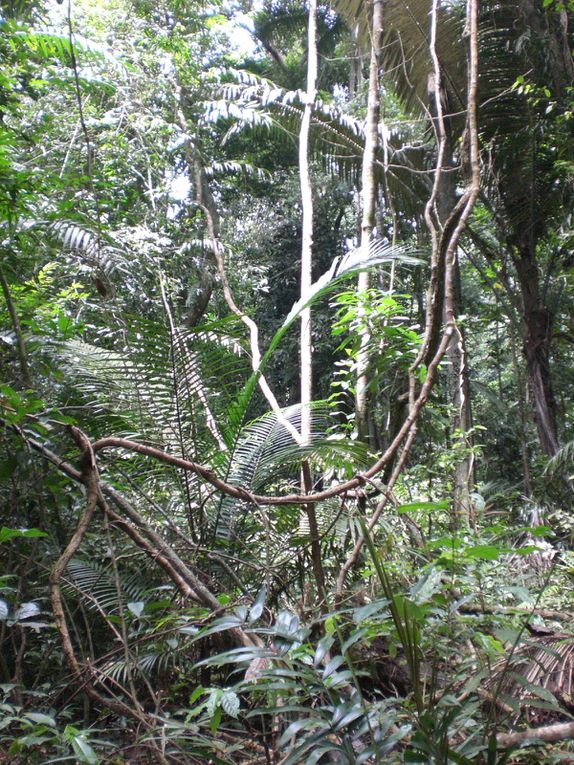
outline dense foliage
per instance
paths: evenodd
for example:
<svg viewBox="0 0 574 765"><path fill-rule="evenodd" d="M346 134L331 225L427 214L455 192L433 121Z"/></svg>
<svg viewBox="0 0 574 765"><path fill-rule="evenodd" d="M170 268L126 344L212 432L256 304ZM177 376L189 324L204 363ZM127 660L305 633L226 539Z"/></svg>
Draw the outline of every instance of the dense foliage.
<svg viewBox="0 0 574 765"><path fill-rule="evenodd" d="M557 0L455 0L441 5L421 0L335 0L329 5L290 0L221 3L135 0L9 1L0 13L0 763L348 763L548 763L574 761L573 503L574 417L572 206L574 194L574 8Z"/></svg>

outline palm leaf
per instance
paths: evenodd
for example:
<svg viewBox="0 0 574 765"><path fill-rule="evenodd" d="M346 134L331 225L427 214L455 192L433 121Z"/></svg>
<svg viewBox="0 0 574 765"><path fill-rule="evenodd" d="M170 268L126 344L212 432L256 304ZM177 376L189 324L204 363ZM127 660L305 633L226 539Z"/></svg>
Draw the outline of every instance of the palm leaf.
<svg viewBox="0 0 574 765"><path fill-rule="evenodd" d="M48 225L48 233L60 243L64 252L71 253L90 269L107 277L111 277L116 270L127 270L128 258L122 245L107 231L98 230L86 223L62 219L60 219Z"/></svg>
<svg viewBox="0 0 574 765"><path fill-rule="evenodd" d="M491 690L496 690L498 698L502 701L514 699L522 705L527 715L529 724L538 725L551 719L562 718L564 714L563 704L570 712L573 708L574 678L574 639L568 634L550 634L527 642L519 647L509 659L502 659L495 665L493 673L487 684Z"/></svg>
<svg viewBox="0 0 574 765"><path fill-rule="evenodd" d="M119 607L118 594L115 578L110 565L104 565L94 560L74 558L69 563L66 570L67 577L77 591L86 598L87 607L91 609L99 607L103 613L109 614L117 613ZM145 601L146 588L142 584L142 576L140 571L137 575L120 575L120 594L124 605L130 601Z"/></svg>
<svg viewBox="0 0 574 765"><path fill-rule="evenodd" d="M544 471L548 476L564 475L568 471L572 471L574 464L574 441L570 441L562 446L553 457L549 459Z"/></svg>
<svg viewBox="0 0 574 765"><path fill-rule="evenodd" d="M241 355L241 345L225 331L232 326L221 322L190 329L176 329L173 339L164 324L131 317L128 347L120 351L107 349L73 339L58 347L58 353L72 373L72 382L97 413L105 417L111 413L117 418L116 427L120 422L123 436L144 435L147 440L177 451L183 447L186 454L195 454L198 448L209 454L214 435L209 425L213 407L216 414L221 407L220 398L231 399L242 384L247 363ZM179 421L173 416L179 411Z"/></svg>
<svg viewBox="0 0 574 765"><path fill-rule="evenodd" d="M385 0L383 9L384 19L381 55L383 71L406 109L426 116L429 76L432 71L432 64L429 52L430 15L431 5L428 0ZM439 11L437 22L437 53L441 66L447 98L453 113L465 108L465 96L466 84L464 48L461 44L461 34L464 20L456 5L444 4ZM359 41L365 50L370 50L370 18L369 4L364 0L334 0L335 9L347 20L351 27L358 29Z"/></svg>
<svg viewBox="0 0 574 765"><path fill-rule="evenodd" d="M304 108L304 93L300 90L287 90L267 79L248 72L228 70L224 76L232 80L217 87L217 99L204 103L206 122L231 122L223 138L224 143L237 134L247 130L256 135L272 136L279 143L295 146ZM364 144L364 121L344 112L334 104L317 97L312 115L310 140L313 155L325 170L356 184L360 175ZM417 133L421 131L407 120L401 119L389 127L381 125L381 143L386 142L390 159L386 168L381 161L377 161L377 172L396 202L405 215L417 215L421 208L420 198L424 198L430 184L425 174L423 147Z"/></svg>
<svg viewBox="0 0 574 765"><path fill-rule="evenodd" d="M360 272L394 260L410 265L420 265L422 261L412 255L408 255L404 247L391 246L380 241L373 241L369 246L369 253L367 257L361 248L355 248L344 255L334 259L331 266L311 287L307 295L295 303L282 325L273 336L267 349L263 355L259 369L253 373L238 396L228 409L227 418L231 438L234 432L237 438L245 422L246 413L256 387L259 376L263 371L284 337L306 307L315 303L330 293L343 281L354 276Z"/></svg>
<svg viewBox="0 0 574 765"><path fill-rule="evenodd" d="M227 479L230 483L244 487L256 494L271 486L286 485L293 486L299 479L299 467L303 459L322 462L332 466L336 460L352 465L355 470L368 459L365 445L356 441L327 435L333 424L331 412L326 402L314 402L311 412L311 442L307 445L298 444L279 417L273 412L269 412L243 429L235 447L228 469ZM240 516L253 510L249 503L226 497L222 501L216 524L216 530L219 538L230 539ZM282 417L300 431L302 409L299 404L282 410Z"/></svg>

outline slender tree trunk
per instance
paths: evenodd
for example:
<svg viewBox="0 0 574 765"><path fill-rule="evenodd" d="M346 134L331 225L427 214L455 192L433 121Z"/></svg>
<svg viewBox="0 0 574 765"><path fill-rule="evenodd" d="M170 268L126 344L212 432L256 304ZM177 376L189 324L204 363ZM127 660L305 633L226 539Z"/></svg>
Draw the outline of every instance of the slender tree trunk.
<svg viewBox="0 0 574 765"><path fill-rule="evenodd" d="M446 352L447 364L446 371L448 399L451 406L450 429L454 437L454 443L460 444L464 450L455 463L452 476L453 488L452 496L453 500L452 518L454 526L467 525L471 508L470 492L473 481L473 461L470 449L472 442L469 432L472 426L470 387L464 330L458 326L452 335ZM445 119L444 170L437 196L437 211L440 224L443 228L456 205L456 171L457 161L454 156L452 134ZM461 312L461 284L458 252L454 252L452 279L453 283L452 296L452 308L456 320ZM443 309L443 320L447 319ZM431 110L434 105L431 99ZM435 119L439 116L433 113Z"/></svg>
<svg viewBox="0 0 574 765"><path fill-rule="evenodd" d="M453 482L453 519L456 525L467 524L471 514L471 500L470 495L474 474L474 465L471 451L472 439L470 433L472 426L472 418L470 385L467 360L465 336L462 327L457 327L457 331L453 335L447 349L447 383L449 399L452 409L450 426L456 444L464 450L454 465ZM456 256L453 269L454 293L454 309L456 318L461 314L460 273L458 258Z"/></svg>
<svg viewBox="0 0 574 765"><path fill-rule="evenodd" d="M379 78L379 63L382 32L383 10L382 0L372 0L371 43L368 98L362 173L362 203L361 246L364 258L368 257L373 229L375 225L375 215L377 192L375 159L378 145L378 128L380 109ZM370 335L366 326L362 331L357 359L356 407L356 420L359 439L369 443L368 390L368 375ZM359 294L366 296L370 283L369 273L366 271L359 274L358 285Z"/></svg>
<svg viewBox="0 0 574 765"><path fill-rule="evenodd" d="M303 300L309 294L312 283L313 215L313 205L312 188L309 164L309 137L313 108L316 95L317 67L317 0L309 0L307 88L305 99L305 107L299 137L299 166L303 217L302 226L301 277L300 290ZM301 399L301 436L303 444L309 444L312 439L312 358L313 354L311 308L307 307L301 314L300 353ZM311 553L313 569L318 598L322 608L326 610L326 593L318 526L314 504L306 504L305 508L311 543ZM310 464L306 459L302 464L301 475L302 493L311 493L313 486L313 479Z"/></svg>
<svg viewBox="0 0 574 765"><path fill-rule="evenodd" d="M31 388L31 383L30 374L27 357L25 342L18 316L13 302L9 285L1 268L0 269L0 285L11 321L16 340L16 344L21 373L22 382L25 388Z"/></svg>

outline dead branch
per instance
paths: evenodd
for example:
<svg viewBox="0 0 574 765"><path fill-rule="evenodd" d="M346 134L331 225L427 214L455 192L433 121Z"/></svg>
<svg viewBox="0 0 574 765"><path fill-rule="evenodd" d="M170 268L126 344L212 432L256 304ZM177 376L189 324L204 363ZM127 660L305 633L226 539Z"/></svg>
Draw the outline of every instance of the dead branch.
<svg viewBox="0 0 574 765"><path fill-rule="evenodd" d="M536 743L541 741L549 743L555 743L563 740L574 739L574 722L565 722L534 728L527 728L527 730L504 734L497 735L497 746L501 749L517 746L535 745Z"/></svg>

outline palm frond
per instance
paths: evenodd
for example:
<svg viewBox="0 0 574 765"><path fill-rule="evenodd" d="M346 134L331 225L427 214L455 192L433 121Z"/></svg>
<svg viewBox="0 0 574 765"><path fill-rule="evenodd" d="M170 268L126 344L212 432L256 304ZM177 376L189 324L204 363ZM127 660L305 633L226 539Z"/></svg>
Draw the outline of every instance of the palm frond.
<svg viewBox="0 0 574 765"><path fill-rule="evenodd" d="M82 263L90 269L110 277L116 269L122 270L123 262L123 249L120 243L114 239L110 233L95 229L87 224L69 220L60 219L49 225L48 231L51 236L58 240L64 251L78 257Z"/></svg>
<svg viewBox="0 0 574 765"><path fill-rule="evenodd" d="M64 34L46 29L23 27L10 20L3 20L3 27L8 36L8 42L13 50L23 49L30 53L34 56L45 60L54 59L65 65L71 65L73 51L81 63L87 61L92 64L107 64L117 71L124 70L124 66L109 47L99 44L94 40L75 33L71 44L69 34Z"/></svg>
<svg viewBox="0 0 574 765"><path fill-rule="evenodd" d="M369 247L369 252L366 257L363 248L355 248L343 255L334 259L331 266L311 287L308 294L295 303L285 320L281 329L288 329L304 308L327 294L342 281L360 272L393 260L406 265L420 265L424 262L419 259L407 254L406 248L393 246L381 240L374 240Z"/></svg>
<svg viewBox="0 0 574 765"><path fill-rule="evenodd" d="M556 454L550 459L545 467L544 473L549 476L553 476L561 474L565 474L569 471L571 472L574 468L574 441L570 441L559 448Z"/></svg>
<svg viewBox="0 0 574 765"><path fill-rule="evenodd" d="M392 246L378 240L370 243L368 257L361 248L355 248L343 255L335 258L331 266L311 287L307 295L295 303L281 326L273 336L262 358L259 370L253 373L238 396L228 409L227 417L231 432L235 431L237 437L245 423L245 415L257 384L258 379L285 335L306 307L315 303L335 289L341 282L363 270L367 270L381 264L395 260L406 265L420 265L422 261L410 254L405 247Z"/></svg>
<svg viewBox="0 0 574 765"><path fill-rule="evenodd" d="M226 160L224 161L212 162L211 165L203 168L207 179L211 178L218 174L227 175L240 175L246 177L251 177L260 180L270 180L271 174L267 171L257 167L247 162Z"/></svg>
<svg viewBox="0 0 574 765"><path fill-rule="evenodd" d="M268 79L248 72L229 70L219 76L228 80L217 87L217 99L204 103L206 122L232 122L222 139L224 143L233 136L247 130L251 133L269 135L282 144L295 145L304 108L304 93L300 90L285 90ZM346 113L334 104L317 98L312 115L310 140L313 154L327 171L352 182L358 182L364 145L364 121ZM381 161L376 162L379 176L386 176L385 184L391 191L405 213L421 206L419 201L429 186L424 175L423 156L417 141L412 142L413 125L404 119L390 126L381 127L381 143L385 142L389 151L389 162L386 168Z"/></svg>
<svg viewBox="0 0 574 765"><path fill-rule="evenodd" d="M233 399L242 385L248 366L240 343L224 329L222 322L189 329L176 328L173 337L164 324L131 317L128 345L120 351L104 348L75 339L58 346L57 351L71 373L70 380L98 414L114 414L125 436L141 436L176 452L183 450L190 456L202 449L204 457L210 450L209 443L213 444L212 411L218 413L226 401ZM220 450L224 446L219 439L217 445Z"/></svg>
<svg viewBox="0 0 574 765"><path fill-rule="evenodd" d="M502 702L514 700L520 703L527 716L529 724L539 725L552 719L561 718L564 714L564 707L571 712L574 687L574 637L564 634L553 634L524 642L509 659L504 658L498 662L488 683L489 688L497 691L496 699Z"/></svg>
<svg viewBox="0 0 574 765"><path fill-rule="evenodd" d="M110 567L93 560L74 558L69 563L66 570L67 577L74 586L74 589L86 598L87 607L91 609L99 607L104 614L116 614L119 606L116 582ZM142 577L138 575L125 575L120 578L121 597L124 603L132 601L145 601L146 587L142 585Z"/></svg>
<svg viewBox="0 0 574 765"><path fill-rule="evenodd" d="M108 678L121 685L125 685L130 676L135 680L149 680L150 676L164 674L176 666L177 660L181 658L181 651L176 651L167 643L163 648L159 644L155 650L133 656L129 666L124 657L108 662L99 669L102 679Z"/></svg>
<svg viewBox="0 0 574 765"><path fill-rule="evenodd" d="M384 21L381 56L383 71L406 109L419 114L424 114L428 99L428 82L432 67L428 44L430 31L430 3L426 0L385 0L384 5ZM437 53L443 74L444 84L451 111L457 112L464 108L466 83L464 46L460 45L464 19L455 4L444 4L440 9L437 22ZM369 4L364 0L334 0L335 9L345 18L352 28L358 28L359 42L365 50L370 50L370 19Z"/></svg>
<svg viewBox="0 0 574 765"><path fill-rule="evenodd" d="M353 466L355 470L367 460L366 446L350 439L330 437L327 433L332 425L331 411L325 402L315 402L311 409L311 442L306 446L297 443L280 418L273 411L250 423L240 434L229 464L227 479L230 483L246 487L255 493L271 486L292 485L299 480L299 466L303 459L333 465L337 460ZM217 524L217 533L220 538L230 539L239 517L250 509L249 504L228 498L223 499ZM300 431L302 410L301 405L294 405L282 411L283 418Z"/></svg>

